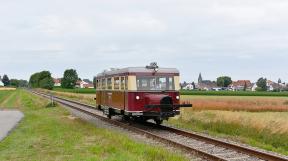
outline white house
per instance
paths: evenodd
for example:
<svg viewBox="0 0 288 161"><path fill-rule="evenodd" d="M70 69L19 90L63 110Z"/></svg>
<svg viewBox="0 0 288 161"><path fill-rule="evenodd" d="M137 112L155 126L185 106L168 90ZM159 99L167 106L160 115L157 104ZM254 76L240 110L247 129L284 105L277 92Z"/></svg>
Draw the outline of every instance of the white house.
<svg viewBox="0 0 288 161"><path fill-rule="evenodd" d="M79 88L94 88L93 84L92 83L88 83L82 80L80 81L79 79L76 83L76 86L74 87Z"/></svg>
<svg viewBox="0 0 288 161"><path fill-rule="evenodd" d="M194 85L193 87L192 83L188 83L187 85L182 88L185 90L193 90L194 89Z"/></svg>
<svg viewBox="0 0 288 161"><path fill-rule="evenodd" d="M60 87L61 85L61 79L59 78L53 78L54 86L56 87Z"/></svg>
<svg viewBox="0 0 288 161"><path fill-rule="evenodd" d="M0 86L4 86L4 85L1 79L0 80Z"/></svg>
<svg viewBox="0 0 288 161"><path fill-rule="evenodd" d="M252 86L251 91L256 91L257 86L258 87L256 83L253 83Z"/></svg>

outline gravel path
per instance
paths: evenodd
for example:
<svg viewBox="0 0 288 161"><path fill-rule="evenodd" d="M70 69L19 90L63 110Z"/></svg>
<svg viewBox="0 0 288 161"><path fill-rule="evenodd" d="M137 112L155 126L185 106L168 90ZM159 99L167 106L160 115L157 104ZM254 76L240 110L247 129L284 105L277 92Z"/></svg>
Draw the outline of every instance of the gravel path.
<svg viewBox="0 0 288 161"><path fill-rule="evenodd" d="M18 111L12 111L0 110L0 141L4 139L17 125L21 120L24 116L22 112Z"/></svg>

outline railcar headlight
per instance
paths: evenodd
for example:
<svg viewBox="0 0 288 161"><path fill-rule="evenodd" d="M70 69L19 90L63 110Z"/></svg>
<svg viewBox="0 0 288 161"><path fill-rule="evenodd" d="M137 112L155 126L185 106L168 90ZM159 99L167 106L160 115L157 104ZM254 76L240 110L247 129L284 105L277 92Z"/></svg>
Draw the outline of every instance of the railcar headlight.
<svg viewBox="0 0 288 161"><path fill-rule="evenodd" d="M178 96L176 96L176 99L179 100L181 98Z"/></svg>
<svg viewBox="0 0 288 161"><path fill-rule="evenodd" d="M136 96L136 100L139 100L141 98L138 96Z"/></svg>

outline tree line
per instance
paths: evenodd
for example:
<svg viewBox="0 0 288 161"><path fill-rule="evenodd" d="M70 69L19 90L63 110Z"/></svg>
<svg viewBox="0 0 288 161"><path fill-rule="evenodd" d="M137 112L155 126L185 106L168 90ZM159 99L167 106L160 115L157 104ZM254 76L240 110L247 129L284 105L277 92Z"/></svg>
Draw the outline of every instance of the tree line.
<svg viewBox="0 0 288 161"><path fill-rule="evenodd" d="M7 74L4 74L2 79L0 75L0 80L1 80L4 86L9 87L7 86L16 87L27 87L28 85L28 81L20 79L9 79L9 78Z"/></svg>
<svg viewBox="0 0 288 161"><path fill-rule="evenodd" d="M29 81L29 86L32 88L41 88L45 89L52 90L54 86L54 82L50 72L48 71L40 71L42 72L38 72L31 75ZM61 87L64 88L70 89L74 88L78 79L78 75L76 70L74 69L68 69L64 71L63 77L61 80Z"/></svg>

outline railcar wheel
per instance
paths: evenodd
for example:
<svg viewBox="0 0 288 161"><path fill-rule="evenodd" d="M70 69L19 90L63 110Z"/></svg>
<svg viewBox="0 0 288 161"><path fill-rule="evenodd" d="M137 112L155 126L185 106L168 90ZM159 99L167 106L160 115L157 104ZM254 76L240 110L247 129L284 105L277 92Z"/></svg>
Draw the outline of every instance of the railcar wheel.
<svg viewBox="0 0 288 161"><path fill-rule="evenodd" d="M110 120L112 116L110 114L106 116L109 118Z"/></svg>
<svg viewBox="0 0 288 161"><path fill-rule="evenodd" d="M124 115L123 114L123 118L122 116L123 120L128 121L130 121L130 116Z"/></svg>
<svg viewBox="0 0 288 161"><path fill-rule="evenodd" d="M157 125L161 125L163 122L163 120L159 119L154 119L154 120Z"/></svg>

